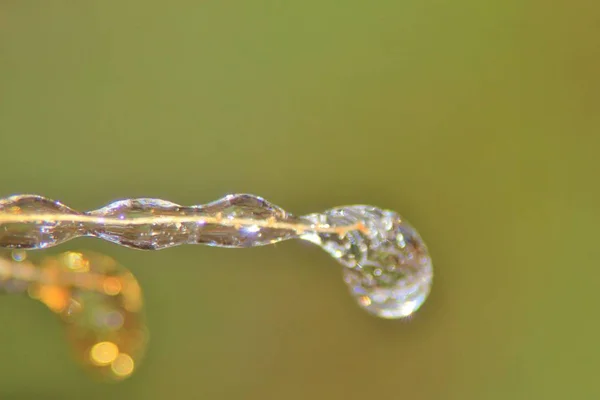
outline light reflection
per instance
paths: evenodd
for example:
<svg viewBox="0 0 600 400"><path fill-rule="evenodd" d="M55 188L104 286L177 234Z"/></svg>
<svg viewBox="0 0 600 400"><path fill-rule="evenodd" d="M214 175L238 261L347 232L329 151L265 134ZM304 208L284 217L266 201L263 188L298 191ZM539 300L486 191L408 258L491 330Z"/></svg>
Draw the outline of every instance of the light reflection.
<svg viewBox="0 0 600 400"><path fill-rule="evenodd" d="M242 230L248 233L256 233L260 231L260 227L257 225L251 225L241 229L244 229Z"/></svg>
<svg viewBox="0 0 600 400"><path fill-rule="evenodd" d="M372 299L367 296L360 296L358 299L359 303L364 306L366 307L371 305L372 301L370 300Z"/></svg>

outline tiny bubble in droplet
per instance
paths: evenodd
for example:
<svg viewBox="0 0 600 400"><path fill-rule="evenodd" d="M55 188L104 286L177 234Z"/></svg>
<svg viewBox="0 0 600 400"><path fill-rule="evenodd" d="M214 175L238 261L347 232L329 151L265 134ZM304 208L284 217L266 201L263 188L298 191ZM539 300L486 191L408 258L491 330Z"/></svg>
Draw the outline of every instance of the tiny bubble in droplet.
<svg viewBox="0 0 600 400"><path fill-rule="evenodd" d="M401 248L405 248L406 246L406 241L405 243L404 236L400 233L398 233L397 237L396 235L396 239L397 245Z"/></svg>

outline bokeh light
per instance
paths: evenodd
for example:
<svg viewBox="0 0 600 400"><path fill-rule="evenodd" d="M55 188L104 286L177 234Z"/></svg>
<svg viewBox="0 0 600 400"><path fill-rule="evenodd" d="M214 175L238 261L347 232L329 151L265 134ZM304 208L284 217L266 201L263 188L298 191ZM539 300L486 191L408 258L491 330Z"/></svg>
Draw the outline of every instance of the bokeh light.
<svg viewBox="0 0 600 400"><path fill-rule="evenodd" d="M134 276L111 258L97 253L69 251L55 256L47 256L36 264L24 261L28 257L21 251L13 251L11 255L0 259L0 290L18 293L25 292L33 299L39 300L53 312L60 316L65 325L67 337L75 351L78 360L96 377L107 380L121 380L130 376L134 370L134 365L140 361L146 348L148 335L144 324L142 292Z"/></svg>
<svg viewBox="0 0 600 400"><path fill-rule="evenodd" d="M107 365L112 363L116 359L119 354L118 346L111 342L101 342L96 344L91 348L90 353L90 358L92 362L98 365Z"/></svg>

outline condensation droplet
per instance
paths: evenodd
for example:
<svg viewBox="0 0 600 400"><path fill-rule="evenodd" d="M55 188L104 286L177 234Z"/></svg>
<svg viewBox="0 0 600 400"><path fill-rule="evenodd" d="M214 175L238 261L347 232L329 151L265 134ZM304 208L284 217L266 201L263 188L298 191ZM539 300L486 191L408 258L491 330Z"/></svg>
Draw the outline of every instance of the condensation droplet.
<svg viewBox="0 0 600 400"><path fill-rule="evenodd" d="M379 317L392 319L407 317L416 311L425 301L430 291L433 277L433 267L425 244L415 229L396 213L367 206L349 206L330 210L321 215L315 214L304 217L312 221L323 221L323 214L326 218L326 222L333 226L353 225L360 222L367 227L368 232L352 231L342 238L332 234L321 233L303 238L319 245L343 265L344 280L359 305L370 313Z"/></svg>

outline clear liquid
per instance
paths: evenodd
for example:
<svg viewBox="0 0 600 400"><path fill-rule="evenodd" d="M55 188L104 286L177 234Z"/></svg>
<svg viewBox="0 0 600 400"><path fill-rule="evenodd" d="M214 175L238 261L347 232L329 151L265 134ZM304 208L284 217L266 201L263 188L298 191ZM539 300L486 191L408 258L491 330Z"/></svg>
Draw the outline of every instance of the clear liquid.
<svg viewBox="0 0 600 400"><path fill-rule="evenodd" d="M425 244L415 229L394 212L367 206L358 205L332 209L322 214L315 214L304 217L314 223L327 224L350 224L361 222L367 227L368 233L353 231L342 237L334 234L320 233L306 233L303 238L319 245L344 266L343 273L345 282L348 286L351 294L360 306L376 316L386 318L400 318L409 316L423 304L430 292L433 276L432 263Z"/></svg>
<svg viewBox="0 0 600 400"><path fill-rule="evenodd" d="M295 238L307 240L320 246L343 265L344 280L359 305L371 313L384 318L399 318L409 316L423 304L429 293L433 277L432 263L426 246L416 230L395 212L362 205L335 208L320 214L296 217L259 197L245 194L227 196L207 205L183 206L159 199L130 199L115 202L101 209L82 214L61 204L38 196L16 196L0 201L0 247L37 249L57 245L78 236L94 236L128 247L147 250L155 250L185 244L200 244L223 247L246 247L261 246Z"/></svg>
<svg viewBox="0 0 600 400"><path fill-rule="evenodd" d="M247 224L237 226L225 222L240 219L262 221L267 220L292 222L293 218L280 208L258 197L249 195L231 195L206 205L187 207L157 199L136 199L119 201L99 210L90 212L89 215L97 217L107 217L128 220L153 217L190 217L199 221L187 222L158 222L129 226L105 224L98 227L90 226L88 230L93 235L118 244L139 249L160 249L183 244L202 244L221 247L245 247L262 246L295 237L293 230L276 229ZM213 221L216 215L221 222Z"/></svg>
<svg viewBox="0 0 600 400"><path fill-rule="evenodd" d="M0 246L5 248L38 249L54 246L69 240L82 234L81 224L62 221L39 221L23 223L18 222L5 224L0 224ZM50 214L73 215L81 215L80 213L58 202L40 196L30 195L19 195L0 200L0 212L17 216L22 215Z"/></svg>

